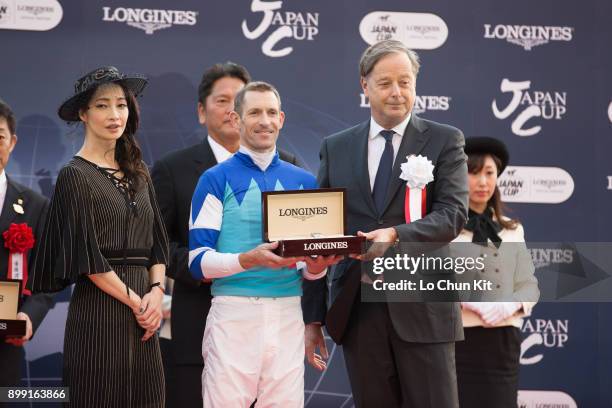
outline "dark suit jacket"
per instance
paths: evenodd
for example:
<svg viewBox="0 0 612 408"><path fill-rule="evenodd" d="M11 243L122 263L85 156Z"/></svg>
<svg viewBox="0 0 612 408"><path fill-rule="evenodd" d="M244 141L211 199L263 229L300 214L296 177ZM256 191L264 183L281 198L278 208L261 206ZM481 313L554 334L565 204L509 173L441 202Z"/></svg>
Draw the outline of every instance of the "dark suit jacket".
<svg viewBox="0 0 612 408"><path fill-rule="evenodd" d="M43 230L49 203L47 198L15 182L8 178L7 192L0 217L0 278L7 278L8 268L9 250L5 248L2 233L8 229L11 223L25 223L32 228L35 235L35 242L34 247L27 255L28 268L32 266L38 242ZM35 295L22 297L20 302L19 311L28 315L32 323L34 334L49 310L53 305L53 294L33 294ZM10 372L20 372L21 359L8 358L5 353L22 353L22 349L4 343L3 338L0 342L0 361L11 361L18 362L18 366L0 370ZM18 214L12 206L22 200L22 207L25 214Z"/></svg>
<svg viewBox="0 0 612 408"><path fill-rule="evenodd" d="M172 339L175 352L174 356L176 364L203 364L201 349L206 319L211 303L210 285L193 279L188 269L189 235L188 223L192 196L198 181L202 173L217 164L214 154L206 138L202 143L169 154L155 163L151 174L160 208L165 222L170 242L171 257L167 275L175 280L171 313L172 317ZM278 149L280 158L293 164L297 164L295 156Z"/></svg>
<svg viewBox="0 0 612 408"><path fill-rule="evenodd" d="M330 136L324 140L321 150L321 161L318 179L320 187L347 187L347 206L348 234L354 234L360 230L366 232L382 228L395 227L402 243L434 242L438 243L449 242L459 234L466 220L468 196L466 157L463 150L464 144L463 134L458 129L420 118L412 114L397 154L387 195L385 209L382 214L378 214L372 196L368 174L367 151L369 121ZM403 340L413 342L448 342L462 339L463 335L459 305L452 302L388 302L388 309L395 330ZM335 342L341 343L354 302L358 301L361 273L361 263L349 258L336 265L331 284L332 304L326 318L327 330ZM405 224L404 211L406 183L398 177L401 173L400 165L412 154L425 156L434 163L434 181L426 186L426 216L417 222ZM324 293L326 288L321 287L319 293Z"/></svg>

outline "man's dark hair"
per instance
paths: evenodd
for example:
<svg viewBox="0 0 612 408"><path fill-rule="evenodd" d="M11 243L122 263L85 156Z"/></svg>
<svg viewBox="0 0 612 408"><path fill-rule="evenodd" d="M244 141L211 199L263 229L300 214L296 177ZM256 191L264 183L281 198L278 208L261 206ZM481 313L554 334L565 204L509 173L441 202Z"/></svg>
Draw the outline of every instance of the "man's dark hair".
<svg viewBox="0 0 612 408"><path fill-rule="evenodd" d="M16 120L13 112L11 108L4 101L0 99L0 118L4 118L7 123L9 131L14 136L16 129Z"/></svg>
<svg viewBox="0 0 612 408"><path fill-rule="evenodd" d="M204 73L198 88L198 101L204 105L207 97L211 94L214 83L221 78L228 77L237 78L246 84L251 81L251 76L245 67L241 65L228 61L229 62L215 64L207 70Z"/></svg>

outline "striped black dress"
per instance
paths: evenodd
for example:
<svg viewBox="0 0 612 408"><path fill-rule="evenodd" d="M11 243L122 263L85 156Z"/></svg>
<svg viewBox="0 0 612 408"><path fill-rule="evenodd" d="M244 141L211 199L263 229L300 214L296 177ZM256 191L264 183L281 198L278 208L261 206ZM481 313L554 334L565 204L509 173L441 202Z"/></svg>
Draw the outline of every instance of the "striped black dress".
<svg viewBox="0 0 612 408"><path fill-rule="evenodd" d="M57 291L76 282L69 308L65 330L63 375L65 385L69 387L70 407L162 407L164 403L164 381L161 357L157 335L145 342L140 341L144 331L138 324L130 308L96 287L86 275L114 270L121 279L141 297L149 291L148 265L168 263L168 240L150 179L136 194L129 195L107 171L76 155L59 173L38 257L35 261L29 284L34 291Z"/></svg>

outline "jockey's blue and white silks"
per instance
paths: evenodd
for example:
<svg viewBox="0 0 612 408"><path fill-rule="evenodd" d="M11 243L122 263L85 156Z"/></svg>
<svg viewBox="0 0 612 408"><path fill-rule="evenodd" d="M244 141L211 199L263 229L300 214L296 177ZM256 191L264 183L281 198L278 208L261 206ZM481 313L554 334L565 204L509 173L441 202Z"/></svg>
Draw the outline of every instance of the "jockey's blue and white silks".
<svg viewBox="0 0 612 408"><path fill-rule="evenodd" d="M206 278L208 272L202 268L202 260L206 253L212 251L237 254L249 251L262 243L262 215L261 192L316 188L316 180L311 174L289 163L280 160L277 152L268 167L263 171L255 164L249 155L239 151L231 158L209 169L201 176L193 196L189 224L189 266L192 276L196 279ZM214 279L211 291L214 296L248 296L271 297L301 296L301 273L295 268L272 269L257 267L230 276Z"/></svg>

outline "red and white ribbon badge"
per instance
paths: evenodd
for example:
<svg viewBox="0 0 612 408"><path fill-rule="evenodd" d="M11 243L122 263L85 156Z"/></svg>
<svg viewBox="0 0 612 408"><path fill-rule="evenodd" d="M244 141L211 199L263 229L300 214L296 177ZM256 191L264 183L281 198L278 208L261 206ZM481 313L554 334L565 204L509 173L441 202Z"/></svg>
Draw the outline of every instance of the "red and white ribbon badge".
<svg viewBox="0 0 612 408"><path fill-rule="evenodd" d="M32 229L26 223L18 224L12 223L7 230L3 232L4 244L9 251L8 268L8 279L18 280L22 280L22 294L27 295L31 295L31 293L26 287L28 276L27 259L26 255L27 251L33 248L34 242L34 235Z"/></svg>
<svg viewBox="0 0 612 408"><path fill-rule="evenodd" d="M401 164L401 171L400 178L406 181L405 212L405 217L406 223L417 221L424 217L426 213L426 185L430 182L434 180L433 174L434 166L432 162L425 157L420 155L411 155L406 157L407 161Z"/></svg>
<svg viewBox="0 0 612 408"><path fill-rule="evenodd" d="M426 212L426 189L424 188L421 189L417 188L411 188L407 186L406 188L405 203L405 219L406 223L416 221L424 217Z"/></svg>

